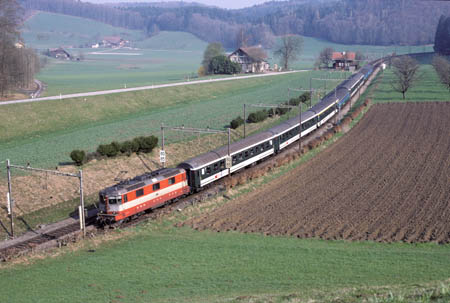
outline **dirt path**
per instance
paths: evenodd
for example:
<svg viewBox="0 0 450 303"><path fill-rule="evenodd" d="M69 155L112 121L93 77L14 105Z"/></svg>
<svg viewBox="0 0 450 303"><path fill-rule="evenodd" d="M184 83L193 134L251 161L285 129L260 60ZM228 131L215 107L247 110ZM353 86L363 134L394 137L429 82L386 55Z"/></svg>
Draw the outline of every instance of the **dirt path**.
<svg viewBox="0 0 450 303"><path fill-rule="evenodd" d="M435 241L442 243L450 243L450 137L448 133L450 126L450 103L398 103L374 106L360 123L338 142L304 165L297 168L261 189L244 196L211 213L187 222L193 228L219 230L236 230L244 232L257 232L276 235L290 235L302 238L316 237L327 239L368 240L387 242L396 241L419 242Z"/></svg>

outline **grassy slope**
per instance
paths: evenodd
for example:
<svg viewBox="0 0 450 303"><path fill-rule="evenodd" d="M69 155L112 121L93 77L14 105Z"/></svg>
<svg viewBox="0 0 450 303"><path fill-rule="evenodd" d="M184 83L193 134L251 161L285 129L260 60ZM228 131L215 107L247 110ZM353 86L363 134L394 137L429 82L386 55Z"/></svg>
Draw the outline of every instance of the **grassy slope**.
<svg viewBox="0 0 450 303"><path fill-rule="evenodd" d="M185 124L195 127L206 127L221 128L229 123L232 118L242 114L243 103L276 103L287 100L287 87L309 86L309 73L298 73L289 75L180 87L94 97L88 99L84 102L82 98L60 101L52 101L30 104L7 106L0 113L0 153L4 159L9 158L14 162L25 163L29 161L38 166L53 166L59 161L70 161L68 155L74 149L79 148L93 151L98 144L150 134L159 135L159 129L162 122L169 125ZM321 72L312 72L315 77L324 74Z"/></svg>
<svg viewBox="0 0 450 303"><path fill-rule="evenodd" d="M302 240L282 237L268 237L256 234L198 232L188 228L173 228L166 222L152 222L127 235L128 240L109 243L101 247L95 247L92 243L85 249L56 258L39 261L31 265L0 270L0 296L11 302L28 302L32 298L42 298L42 302L150 302L210 302L221 299L258 294L279 294L296 293L306 296L317 290L332 291L340 288L391 285L408 285L446 279L450 276L449 246L439 246L435 244L412 245L408 244L351 243L340 241ZM86 252L88 248L95 249L95 253ZM23 285L34 285L24 289Z"/></svg>
<svg viewBox="0 0 450 303"><path fill-rule="evenodd" d="M303 37L303 48L300 60L292 65L292 68L311 68L321 50L322 50L326 47L330 47L337 51L359 51L366 55L370 59L378 58L384 55L394 52L398 54L425 52L433 51L432 46L383 46L361 45L348 45L338 44L315 38L309 37ZM277 63L277 60L272 59L273 63ZM272 58L274 57L272 53Z"/></svg>
<svg viewBox="0 0 450 303"><path fill-rule="evenodd" d="M157 36L148 39L140 32L114 27L87 19L42 12L40 12L25 23L23 35L27 44L42 50L62 46L71 46L76 47L67 49L71 54L77 56L82 53L86 59L80 62L55 60L49 58L49 64L36 77L49 86L43 95L55 95L87 91L121 88L125 86L132 87L164 82L179 81L197 70L207 43L187 33L171 32L162 32ZM133 46L140 49L114 51L107 49L76 48L87 43L92 44L102 38L104 36L118 35L131 41ZM131 53L135 55L120 55L120 53ZM101 54L101 52L117 54Z"/></svg>

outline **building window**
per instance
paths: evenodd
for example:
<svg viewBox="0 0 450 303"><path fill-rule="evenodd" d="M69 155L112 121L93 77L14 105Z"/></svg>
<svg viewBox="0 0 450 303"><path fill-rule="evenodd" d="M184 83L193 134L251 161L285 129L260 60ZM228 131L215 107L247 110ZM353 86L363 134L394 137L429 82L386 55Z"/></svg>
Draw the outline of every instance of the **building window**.
<svg viewBox="0 0 450 303"><path fill-rule="evenodd" d="M160 183L155 183L157 184L153 184L153 191L159 190L160 188Z"/></svg>
<svg viewBox="0 0 450 303"><path fill-rule="evenodd" d="M144 195L144 189L140 189L136 191L136 197L139 197Z"/></svg>

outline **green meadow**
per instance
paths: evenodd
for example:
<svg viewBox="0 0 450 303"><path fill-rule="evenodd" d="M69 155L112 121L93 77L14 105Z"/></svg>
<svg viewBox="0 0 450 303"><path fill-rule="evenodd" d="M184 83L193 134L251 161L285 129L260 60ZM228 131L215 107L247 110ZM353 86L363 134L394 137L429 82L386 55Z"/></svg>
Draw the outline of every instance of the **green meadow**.
<svg viewBox="0 0 450 303"><path fill-rule="evenodd" d="M440 83L439 77L431 64L431 55L420 59L421 63L422 63L417 73L419 75L419 79L411 87L406 93L405 100L403 100L401 92L395 92L392 85L397 80L391 68L387 68L383 73L381 73L377 80L378 87L375 92L373 98L374 102L381 103L390 102L439 101L450 101L450 92L444 85Z"/></svg>
<svg viewBox="0 0 450 303"><path fill-rule="evenodd" d="M130 231L126 231L121 240L115 240L98 245L92 240L86 240L82 249L75 251L67 250L61 256L33 261L29 264L10 266L0 269L0 296L7 302L226 302L307 302L310 297L328 298L330 302L350 302L346 301L331 301L330 294L344 289L343 293L359 289L369 298L381 287L394 288L418 288L421 284L447 280L450 275L450 251L448 245L426 244L387 244L366 242L325 241L317 239L302 240L288 237L274 237L257 234L242 234L234 232L219 233L208 231L196 231L189 228L174 228L170 219L142 224ZM253 296L262 296L268 299L251 300ZM290 298L303 298L303 300L291 301ZM124 231L113 232L119 234Z"/></svg>
<svg viewBox="0 0 450 303"><path fill-rule="evenodd" d="M159 136L161 123L168 125L182 125L204 128L208 127L220 129L226 126L234 118L243 114L243 104L259 103L277 104L288 100L288 88L309 88L309 77L346 77L341 73L331 74L321 71L313 71L268 77L167 88L110 95L13 105L4 107L0 113L0 154L4 160L8 158L15 163L32 163L36 166L52 167L59 162L70 161L69 154L74 149L84 149L92 152L100 143L108 143L115 140L121 141L138 136L151 134ZM324 82L313 80L313 87L323 87ZM168 142L175 140L168 135ZM333 87L328 83L328 89Z"/></svg>

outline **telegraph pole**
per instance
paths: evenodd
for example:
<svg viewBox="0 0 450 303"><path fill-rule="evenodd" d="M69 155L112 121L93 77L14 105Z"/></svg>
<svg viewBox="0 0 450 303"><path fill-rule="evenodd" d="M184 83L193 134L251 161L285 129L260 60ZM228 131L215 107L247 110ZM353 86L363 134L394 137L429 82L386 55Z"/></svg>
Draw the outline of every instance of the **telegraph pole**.
<svg viewBox="0 0 450 303"><path fill-rule="evenodd" d="M11 234L11 238L14 238L14 228L13 209L13 201L11 185L11 170L10 161L8 158L7 163L7 169L8 189L8 211L10 218Z"/></svg>
<svg viewBox="0 0 450 303"><path fill-rule="evenodd" d="M43 173L52 174L57 176L70 177L74 177L79 179L80 204L80 228L82 231L84 236L86 235L85 224L85 211L84 204L83 181L83 175L81 169L78 174L66 173L57 171L35 168L28 166L11 165L9 160L7 160L8 189L8 193L10 204L9 202L10 207L11 229L11 234L14 239L13 207L14 202L12 197L11 184L12 183L11 178L10 172L11 168L13 168L28 171L45 172Z"/></svg>
<svg viewBox="0 0 450 303"><path fill-rule="evenodd" d="M183 132L194 133L218 134L227 134L228 136L228 153L226 161L226 165L228 169L229 176L231 177L231 158L230 154L231 134L231 129L229 128L226 130L220 130L210 129L209 127L205 129L197 128L186 127L183 125L180 127L175 127L165 126L161 123L162 139L162 146L161 155L164 154L164 159L161 157L162 162L165 163L165 158L164 141L165 143L164 134L164 129Z"/></svg>

